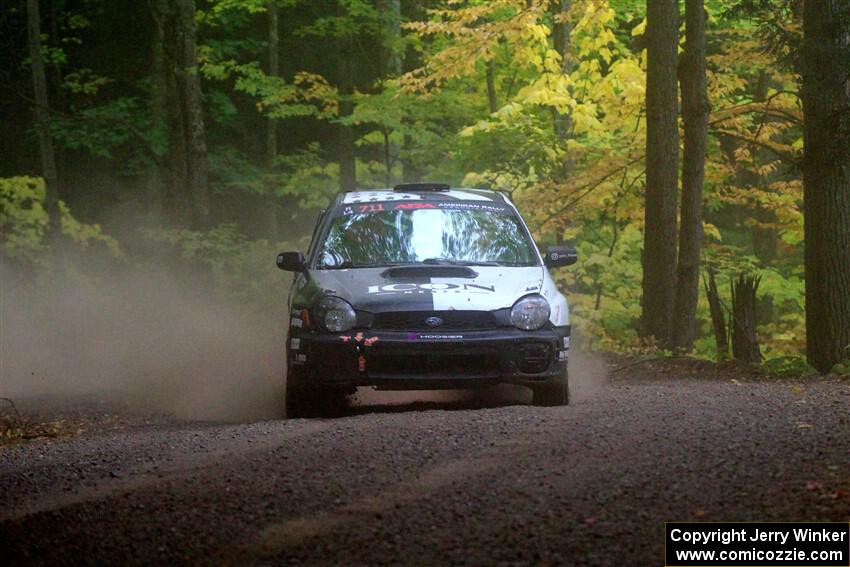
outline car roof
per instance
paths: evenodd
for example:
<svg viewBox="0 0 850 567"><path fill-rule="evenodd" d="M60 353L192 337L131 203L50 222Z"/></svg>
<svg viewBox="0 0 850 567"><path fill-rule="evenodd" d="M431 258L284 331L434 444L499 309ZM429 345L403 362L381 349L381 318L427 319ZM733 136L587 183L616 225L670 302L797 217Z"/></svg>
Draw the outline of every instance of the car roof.
<svg viewBox="0 0 850 567"><path fill-rule="evenodd" d="M417 190L413 185L409 191L405 186L399 186L394 189L390 188L369 190L350 191L342 194L339 203L344 204L378 202L416 200L441 201L471 201L484 202L504 203L508 202L503 194L493 190L469 188L453 188L437 190Z"/></svg>

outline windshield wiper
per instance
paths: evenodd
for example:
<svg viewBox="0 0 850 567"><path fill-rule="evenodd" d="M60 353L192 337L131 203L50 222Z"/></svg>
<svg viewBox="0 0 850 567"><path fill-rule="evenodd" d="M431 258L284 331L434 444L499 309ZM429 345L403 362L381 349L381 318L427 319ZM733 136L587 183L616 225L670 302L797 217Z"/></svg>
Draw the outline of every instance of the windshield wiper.
<svg viewBox="0 0 850 567"><path fill-rule="evenodd" d="M453 265L454 261L446 258L438 257L431 258L427 258L421 261L422 264L431 265L441 265L445 264L449 265Z"/></svg>
<svg viewBox="0 0 850 567"><path fill-rule="evenodd" d="M495 261L462 261L457 263L458 265L467 266L482 266L486 267L490 266L491 267L504 266L505 264L501 262Z"/></svg>
<svg viewBox="0 0 850 567"><path fill-rule="evenodd" d="M403 265L407 265L409 263L401 262L390 262L371 264L355 264L350 261L345 261L339 264L327 265L318 265L316 269L325 270L351 269L372 268L376 268L391 267Z"/></svg>
<svg viewBox="0 0 850 567"><path fill-rule="evenodd" d="M345 261L339 264L322 264L317 266L317 269L322 270L329 270L348 269L358 267L350 261Z"/></svg>
<svg viewBox="0 0 850 567"><path fill-rule="evenodd" d="M325 264L317 266L317 269L322 270L356 269L365 268L380 268L404 266L431 265L462 266L466 267L475 266L494 267L507 265L496 261L469 261L455 260L444 258L428 258L418 262L384 262L372 264L356 264L347 260L339 264Z"/></svg>
<svg viewBox="0 0 850 567"><path fill-rule="evenodd" d="M500 266L504 264L496 261L471 261L455 260L444 258L428 258L422 261L423 264L434 265L470 266Z"/></svg>

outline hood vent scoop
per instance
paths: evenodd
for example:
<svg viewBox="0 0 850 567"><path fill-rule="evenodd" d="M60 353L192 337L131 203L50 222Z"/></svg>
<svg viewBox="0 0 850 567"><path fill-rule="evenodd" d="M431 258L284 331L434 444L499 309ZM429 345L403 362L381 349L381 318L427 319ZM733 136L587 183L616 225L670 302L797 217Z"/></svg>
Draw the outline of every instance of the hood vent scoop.
<svg viewBox="0 0 850 567"><path fill-rule="evenodd" d="M387 279L412 279L445 278L460 278L473 279L480 275L476 271L468 267L460 266L438 266L425 265L423 266L402 266L390 268L381 273L381 276Z"/></svg>

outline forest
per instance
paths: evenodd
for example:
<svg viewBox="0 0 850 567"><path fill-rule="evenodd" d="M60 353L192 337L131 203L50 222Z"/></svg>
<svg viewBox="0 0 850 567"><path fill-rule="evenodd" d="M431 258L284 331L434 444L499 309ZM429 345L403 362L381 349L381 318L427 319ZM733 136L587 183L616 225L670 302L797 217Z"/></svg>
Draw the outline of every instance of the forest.
<svg viewBox="0 0 850 567"><path fill-rule="evenodd" d="M585 350L737 360L779 374L850 373L850 2L831 0L8 0L0 13L0 156L0 266L4 288L32 288L59 275L95 286L107 274L157 265L178 273L190 266L196 279L224 300L276 317L285 309L285 280L273 265L277 251L306 248L317 213L340 191L422 180L502 190L511 195L541 245L573 243L580 262L553 274L571 302L573 324Z"/></svg>

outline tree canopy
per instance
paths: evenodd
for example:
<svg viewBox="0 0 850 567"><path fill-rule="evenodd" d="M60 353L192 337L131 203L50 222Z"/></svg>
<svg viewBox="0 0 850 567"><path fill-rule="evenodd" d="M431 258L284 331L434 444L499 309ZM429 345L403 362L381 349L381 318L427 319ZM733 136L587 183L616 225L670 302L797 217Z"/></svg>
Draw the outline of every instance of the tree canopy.
<svg viewBox="0 0 850 567"><path fill-rule="evenodd" d="M4 157L0 164L0 207L4 262L33 265L46 245L48 229L38 124L45 121L56 155L56 179L47 181L62 203L61 230L83 242L99 241L126 261L142 261L156 242L190 256L203 247L233 293L254 280L241 254L255 246L304 245L317 211L342 187L383 188L410 179L507 190L525 215L539 244L574 243L581 259L576 266L556 272L557 281L569 292L574 320L586 347L636 353L670 347L640 333L643 259L658 252L644 249L644 195L653 179L647 152L647 5L643 0L154 0L41 0L38 37L49 109L34 96L32 42L27 42L27 2L16 0L0 17L4 45L0 101ZM717 279L722 308L733 314L728 284L742 273L760 277L755 306L762 354L767 364L784 372L805 370L803 167L804 123L801 99L803 15L797 3L772 0L705 0L704 81L710 107L704 151L699 243L700 281L709 270ZM708 297L700 292L693 324L695 354L713 359L717 353ZM671 27L679 56L687 51L685 17ZM674 130L684 128L681 113L669 123ZM677 151L684 136L671 140L666 140ZM47 111L40 123L34 110Z"/></svg>

